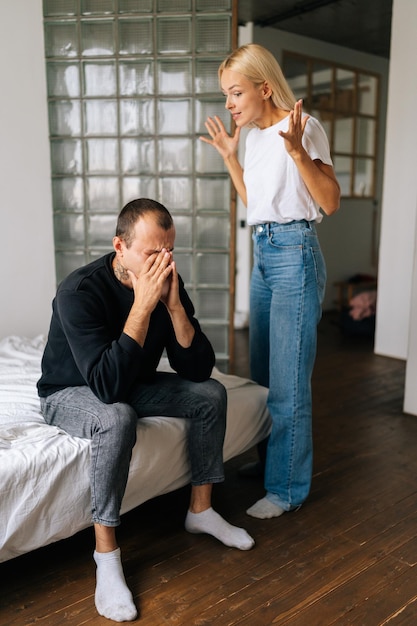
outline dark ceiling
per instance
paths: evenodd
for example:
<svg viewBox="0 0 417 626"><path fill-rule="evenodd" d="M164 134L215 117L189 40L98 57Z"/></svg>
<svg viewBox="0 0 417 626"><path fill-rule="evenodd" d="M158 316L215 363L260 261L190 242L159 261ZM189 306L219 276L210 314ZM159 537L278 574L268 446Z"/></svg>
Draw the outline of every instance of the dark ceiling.
<svg viewBox="0 0 417 626"><path fill-rule="evenodd" d="M238 0L238 14L239 24L251 22L258 26L266 26L320 40L389 59L392 5L392 0Z"/></svg>

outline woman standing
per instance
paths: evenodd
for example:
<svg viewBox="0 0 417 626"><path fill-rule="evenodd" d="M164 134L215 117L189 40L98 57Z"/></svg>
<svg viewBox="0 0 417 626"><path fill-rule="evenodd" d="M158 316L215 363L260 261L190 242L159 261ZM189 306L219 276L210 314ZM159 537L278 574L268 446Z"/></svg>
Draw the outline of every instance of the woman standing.
<svg viewBox="0 0 417 626"><path fill-rule="evenodd" d="M239 48L225 59L219 69L221 87L226 99L226 106L237 126L233 136L228 134L219 117L207 118L206 127L210 138L200 137L203 141L215 147L224 160L236 189L247 209L247 223L253 227L254 258L250 292L250 362L251 376L256 382L269 388L268 406L272 419L272 430L268 440L265 467L265 496L248 509L247 513L258 518L270 518L300 507L307 497L311 486L313 452L311 378L316 354L317 326L320 319L326 279L326 270L315 228L322 218L320 208L329 216L339 208L340 188L334 173L327 138L318 120L302 113L302 101L296 101L273 54L261 46L251 43ZM238 162L237 151L241 127L250 127L246 142L244 169Z"/></svg>

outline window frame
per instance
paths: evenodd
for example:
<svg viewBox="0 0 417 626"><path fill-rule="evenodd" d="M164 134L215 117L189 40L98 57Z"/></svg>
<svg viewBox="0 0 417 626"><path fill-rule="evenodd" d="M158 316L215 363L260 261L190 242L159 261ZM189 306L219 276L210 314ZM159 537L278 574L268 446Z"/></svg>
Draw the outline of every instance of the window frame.
<svg viewBox="0 0 417 626"><path fill-rule="evenodd" d="M325 128L328 138L336 175L341 185L342 197L352 199L374 199L376 194L377 155L380 114L380 74L291 51L285 50L282 54L282 64L283 72L297 99L302 97L304 111L318 118ZM306 68L304 73L297 73L297 66ZM321 84L317 79L320 71L323 76ZM366 89L371 102L366 104Z"/></svg>

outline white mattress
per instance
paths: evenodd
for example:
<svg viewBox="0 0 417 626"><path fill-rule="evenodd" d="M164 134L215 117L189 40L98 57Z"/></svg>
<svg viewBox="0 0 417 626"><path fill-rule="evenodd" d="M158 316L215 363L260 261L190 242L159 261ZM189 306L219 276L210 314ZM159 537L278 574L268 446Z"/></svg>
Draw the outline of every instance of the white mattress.
<svg viewBox="0 0 417 626"><path fill-rule="evenodd" d="M11 336L0 341L0 562L7 560L71 535L91 525L89 480L90 440L71 437L63 431L45 423L40 412L36 387L45 340L42 335L32 339ZM123 514L149 499L183 486L189 482L190 474L185 452L186 420L166 417L151 417L138 420L138 435L132 458L128 483L122 507ZM213 376L222 382L228 390L228 414L224 453L225 461L245 451L268 435L270 428L270 418L266 406L267 390L246 379L224 374L215 369ZM167 362L162 361L159 369L169 369Z"/></svg>

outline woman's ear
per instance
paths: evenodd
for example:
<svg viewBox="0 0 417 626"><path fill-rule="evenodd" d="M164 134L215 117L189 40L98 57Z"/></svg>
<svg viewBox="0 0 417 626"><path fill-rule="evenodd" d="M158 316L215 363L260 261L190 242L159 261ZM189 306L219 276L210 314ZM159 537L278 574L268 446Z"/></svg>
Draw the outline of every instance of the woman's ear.
<svg viewBox="0 0 417 626"><path fill-rule="evenodd" d="M262 88L262 93L264 100L266 100L270 98L272 94L272 90L269 85L267 81L264 81Z"/></svg>

